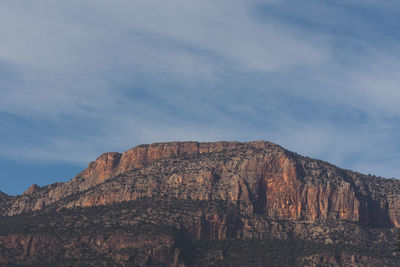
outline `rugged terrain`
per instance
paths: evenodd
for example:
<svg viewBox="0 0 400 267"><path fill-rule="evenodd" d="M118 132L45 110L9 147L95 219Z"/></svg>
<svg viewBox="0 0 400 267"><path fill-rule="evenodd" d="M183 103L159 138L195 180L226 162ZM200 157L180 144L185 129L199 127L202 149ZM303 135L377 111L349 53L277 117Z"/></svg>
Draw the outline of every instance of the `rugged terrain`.
<svg viewBox="0 0 400 267"><path fill-rule="evenodd" d="M397 251L397 229L400 225L400 181L369 176L338 168L328 163L300 156L266 141L244 143L232 142L200 143L194 142L174 142L139 146L122 153L105 153L69 182L40 187L33 184L23 195L14 197L0 193L0 265L108 266L334 266L400 266L400 257Z"/></svg>

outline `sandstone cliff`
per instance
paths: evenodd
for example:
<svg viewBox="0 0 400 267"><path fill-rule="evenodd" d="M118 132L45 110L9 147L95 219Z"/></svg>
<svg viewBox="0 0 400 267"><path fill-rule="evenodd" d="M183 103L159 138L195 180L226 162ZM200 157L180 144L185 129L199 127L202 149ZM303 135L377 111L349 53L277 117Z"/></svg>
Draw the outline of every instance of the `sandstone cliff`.
<svg viewBox="0 0 400 267"><path fill-rule="evenodd" d="M281 219L314 221L322 219L336 219L354 221L362 225L375 226L400 226L400 181L367 176L349 171L343 170L324 162L299 156L269 142L260 141L247 143L227 142L208 143L186 142L164 143L138 146L123 153L106 153L102 155L70 182L56 184L42 188L34 186L17 198L7 211L9 215L31 210L39 210L56 202L78 194L79 198L70 198L62 204L68 207L81 206L102 205L122 201L130 201L142 196L151 196L160 192L165 195L202 200L215 199L230 201L241 207L247 212L266 215L272 218ZM97 190L88 190L95 186Z"/></svg>
<svg viewBox="0 0 400 267"><path fill-rule="evenodd" d="M0 255L0 263L9 261L26 263L29 257L38 257L41 244L48 242L60 245L91 247L89 255L79 249L74 252L81 257L96 257L106 250L109 256L103 260L124 263L130 262L129 253L137 255L136 264L147 265L151 262L173 266L182 266L190 262L191 254L184 250L188 243L204 252L203 257L197 259L198 266L215 262L225 262L233 259L234 252L228 257L224 249L218 250L224 240L240 239L240 246L251 247L260 245L257 240L286 240L284 245L300 241L300 247L316 243L325 248L322 252L300 249L292 261L305 266L315 266L322 263L334 265L367 266L368 261L390 266L399 259L385 251L376 256L370 252L394 243L396 233L395 228L400 226L400 181L369 176L341 169L328 163L298 155L266 141L246 142L248 143L230 142L202 143L194 142L176 142L137 146L123 153L112 152L103 154L69 182L40 187L34 184L22 196L12 197L0 194L0 210L5 230L11 222L35 221L33 216L40 216L36 224L28 225L23 223L16 229L0 234L0 250L9 251L21 250L21 258L16 259L12 254ZM53 229L56 234L66 228L79 229L89 240L78 238L60 239L58 234L41 236L43 229ZM123 237L112 231L107 235L99 237L91 230L96 224L103 232L111 226L122 227ZM207 249L192 240L213 240ZM155 239L149 232L160 233L164 240ZM142 229L143 225L154 228L132 233L132 229ZM375 247L366 249L367 253L357 250L367 244ZM74 255L63 255L62 259L74 259ZM66 227L56 226L70 220ZM50 255L60 253L60 249L55 249ZM64 219L57 223L57 215ZM121 240L121 244L114 240L114 236ZM77 214L65 217L71 211ZM348 245L348 252L341 251ZM36 258L36 263L42 259Z"/></svg>

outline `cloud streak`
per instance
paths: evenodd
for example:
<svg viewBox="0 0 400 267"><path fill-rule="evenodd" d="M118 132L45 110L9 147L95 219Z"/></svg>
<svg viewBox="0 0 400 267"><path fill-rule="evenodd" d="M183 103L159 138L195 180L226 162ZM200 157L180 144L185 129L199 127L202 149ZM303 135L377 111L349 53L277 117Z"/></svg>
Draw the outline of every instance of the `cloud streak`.
<svg viewBox="0 0 400 267"><path fill-rule="evenodd" d="M3 137L1 157L31 161L52 161L84 164L103 151L123 150L140 143L174 140L241 140L268 139L301 153L331 161L344 167L371 172L374 165L383 176L399 176L396 158L400 150L400 142L397 136L400 109L397 70L400 66L399 36L388 34L399 26L394 16L400 5L390 1L382 5L375 1L339 1L335 4L309 0L303 8L289 1L186 1L180 0L148 1L38 1L32 3L17 0L2 4L0 11L0 133Z"/></svg>

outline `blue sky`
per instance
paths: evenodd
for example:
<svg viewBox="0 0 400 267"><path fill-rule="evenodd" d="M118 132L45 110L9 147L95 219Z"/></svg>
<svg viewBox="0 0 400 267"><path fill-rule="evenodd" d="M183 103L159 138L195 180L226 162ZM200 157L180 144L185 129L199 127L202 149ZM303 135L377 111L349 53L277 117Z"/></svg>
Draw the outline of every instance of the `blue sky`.
<svg viewBox="0 0 400 267"><path fill-rule="evenodd" d="M1 169L0 190L10 194L21 194L32 182L41 185L70 179L104 151L122 151L142 143L181 140L211 141L224 140L246 141L263 139L274 142L300 154L325 160L344 168L386 177L400 177L400 74L400 21L398 17L400 5L397 1L349 0L330 1L230 0L213 1L169 0L160 1L148 0L137 1L73 0L67 1L41 0L32 2L14 0L0 3L0 162Z"/></svg>

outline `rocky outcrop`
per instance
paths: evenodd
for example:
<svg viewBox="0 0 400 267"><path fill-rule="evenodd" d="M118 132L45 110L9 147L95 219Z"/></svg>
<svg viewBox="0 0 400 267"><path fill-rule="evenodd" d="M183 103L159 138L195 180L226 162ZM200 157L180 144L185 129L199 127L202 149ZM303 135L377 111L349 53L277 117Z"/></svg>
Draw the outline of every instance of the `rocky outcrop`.
<svg viewBox="0 0 400 267"><path fill-rule="evenodd" d="M218 200L229 201L242 208L245 212L268 216L272 219L314 221L325 219L345 220L357 222L361 225L377 227L400 226L400 181L367 176L343 170L324 162L299 156L269 142L259 141L246 143L228 142L205 143L185 142L160 143L135 147L121 154L115 152L103 154L70 182L57 184L41 188L33 186L11 204L8 210L9 215L31 210L39 210L59 202L64 207L103 205L125 201L131 201L143 196L151 197L161 194L176 198L206 200Z"/></svg>
<svg viewBox="0 0 400 267"><path fill-rule="evenodd" d="M42 265L58 265L58 259L63 259L63 263L89 262L98 266L123 265L202 266L206 265L245 266L250 257L244 261L234 256L238 253L244 257L255 250L263 255L277 249L271 245L294 247L301 252L291 252L291 258L269 262L270 258L258 261L258 265L286 266L298 264L306 266L330 265L335 266L368 266L368 261L392 267L399 257L383 250L375 255L373 251L380 247L385 248L393 244L396 234L395 227L400 227L400 181L369 176L342 169L321 161L304 157L288 151L277 145L264 141L243 143L233 142L199 143L195 142L160 143L135 147L123 153L112 152L103 154L69 182L42 186L33 185L20 196L12 197L0 192L0 263ZM323 251L313 249L315 245L324 247ZM346 246L346 253L341 252Z"/></svg>
<svg viewBox="0 0 400 267"><path fill-rule="evenodd" d="M138 168L142 168L149 163L164 159L176 158L184 156L195 156L204 153L218 153L227 150L233 150L238 143L224 142L209 143L187 142L172 142L170 143L159 143L148 145L141 145L133 148L122 153L111 152L102 154L97 160L89 164L88 168L81 172L78 176L90 181L94 184L100 183L121 173Z"/></svg>
<svg viewBox="0 0 400 267"><path fill-rule="evenodd" d="M23 194L24 195L30 195L35 193L39 191L40 189L40 187L36 184L34 184L30 186Z"/></svg>
<svg viewBox="0 0 400 267"><path fill-rule="evenodd" d="M266 142L255 142L246 144L230 143L210 143L212 144L183 143L185 149L181 149L178 143L155 145L131 149L128 153L130 161L126 160L120 165L114 165L115 175L128 169L144 168L147 164L164 159L176 159L176 164L170 176L167 172L161 181L143 181L142 191L148 191L148 196L158 192L155 188L163 188L163 192L173 196L203 200L214 199L228 200L242 206L245 211L261 214L277 219L313 221L323 219L337 219L355 221L363 225L376 226L398 226L399 220L399 213L389 207L396 208L400 197L392 197L390 206L386 197L385 188L374 188L373 184L383 180L378 178L371 179L360 174L353 178L344 171L323 162L295 156L279 147ZM135 199L141 195L135 189L131 190L129 186L123 190L124 194L110 193L108 189L101 190L102 185L99 190L100 194L88 194L75 204L84 206L101 205L118 201L127 201ZM184 171L176 171L180 163L178 159L184 155L205 164L205 170L192 172L185 166L180 166ZM224 160L210 163L203 162L209 160L208 156L199 158L199 154L211 155L209 151L215 154L221 154ZM400 193L400 185L398 181L393 180L386 183ZM359 179L363 181L363 187L358 187L356 183ZM140 177L132 177L132 181L140 181ZM82 174L87 179L92 179L91 175ZM370 194L372 189L379 193ZM369 187L367 192L364 187ZM186 195L181 193L187 191Z"/></svg>

